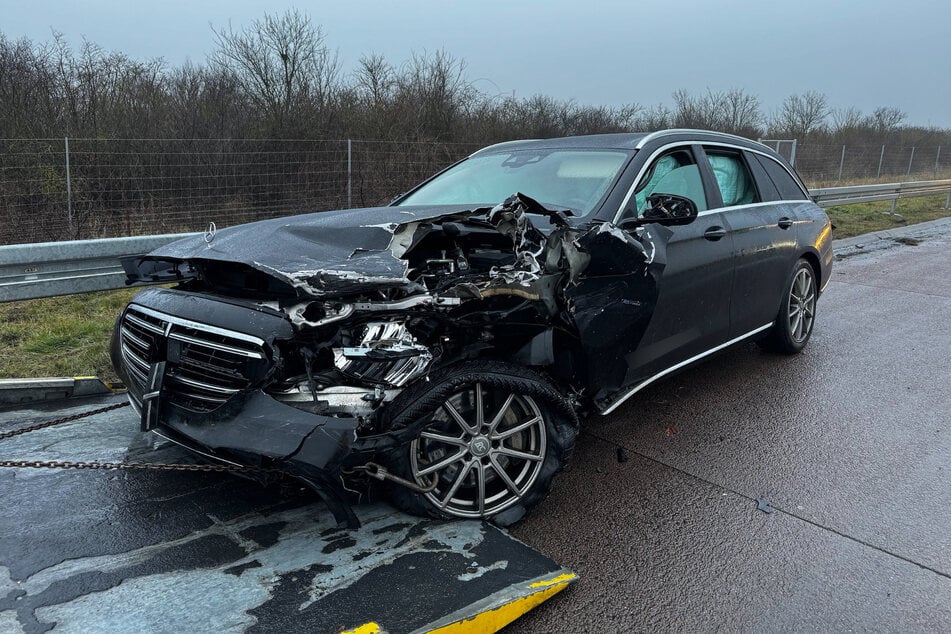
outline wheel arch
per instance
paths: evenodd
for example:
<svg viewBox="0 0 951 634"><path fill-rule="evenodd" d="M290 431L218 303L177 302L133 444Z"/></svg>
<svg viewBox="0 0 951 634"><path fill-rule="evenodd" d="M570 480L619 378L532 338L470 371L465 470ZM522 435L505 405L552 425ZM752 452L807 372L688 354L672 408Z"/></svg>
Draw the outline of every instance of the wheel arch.
<svg viewBox="0 0 951 634"><path fill-rule="evenodd" d="M808 262L812 268L816 279L817 289L822 289L825 281L822 278L821 266L819 258L817 254L811 251L805 251L800 257Z"/></svg>

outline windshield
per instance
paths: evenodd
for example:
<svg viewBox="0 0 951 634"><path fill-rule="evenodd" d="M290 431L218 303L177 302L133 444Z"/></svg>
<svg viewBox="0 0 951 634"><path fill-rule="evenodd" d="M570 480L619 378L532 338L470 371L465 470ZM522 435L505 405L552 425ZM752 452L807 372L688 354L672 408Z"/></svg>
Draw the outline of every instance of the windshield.
<svg viewBox="0 0 951 634"><path fill-rule="evenodd" d="M514 151L475 156L459 163L433 179L398 203L400 205L447 205L454 204L495 205L518 191L551 208L569 208L578 216L586 215L593 211L617 177L629 155L619 151L577 150L536 150Z"/></svg>

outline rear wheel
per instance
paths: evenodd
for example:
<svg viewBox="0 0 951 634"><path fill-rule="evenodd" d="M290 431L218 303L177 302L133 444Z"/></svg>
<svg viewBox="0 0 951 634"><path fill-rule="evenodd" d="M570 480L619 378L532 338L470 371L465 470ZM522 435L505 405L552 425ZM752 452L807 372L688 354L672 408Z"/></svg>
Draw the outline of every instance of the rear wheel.
<svg viewBox="0 0 951 634"><path fill-rule="evenodd" d="M411 442L393 452L387 466L401 476L431 491L421 494L396 485L391 488L391 498L396 505L409 512L443 518L490 518L502 525L513 523L548 494L554 475L566 464L575 439L577 421L570 406L544 378L522 367L502 362L474 361L453 366L407 389L392 405L397 412L392 422L396 427L412 425L420 429Z"/></svg>
<svg viewBox="0 0 951 634"><path fill-rule="evenodd" d="M810 263L801 258L791 272L786 284L783 296L783 302L777 315L776 320L769 334L762 342L764 348L787 354L795 354L803 349L811 336L815 320L818 292L818 287L814 270Z"/></svg>

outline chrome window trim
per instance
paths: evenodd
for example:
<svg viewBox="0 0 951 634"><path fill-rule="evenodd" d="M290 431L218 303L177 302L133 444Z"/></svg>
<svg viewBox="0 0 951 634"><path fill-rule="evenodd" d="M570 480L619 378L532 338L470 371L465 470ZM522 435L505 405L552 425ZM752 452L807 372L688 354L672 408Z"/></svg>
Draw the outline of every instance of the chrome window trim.
<svg viewBox="0 0 951 634"><path fill-rule="evenodd" d="M771 205L794 205L798 201L792 200L767 200L767 201L756 203L749 203L745 205L733 205L729 207L718 207L715 209L708 209L697 214L698 219L704 216L711 216L714 214L722 214L730 212L736 209L749 209L752 207L768 207ZM810 202L807 200L801 200L800 202L805 203ZM801 220L797 220L796 223L802 222Z"/></svg>
<svg viewBox="0 0 951 634"><path fill-rule="evenodd" d="M668 143L653 151L638 172L613 219L613 223L617 224L634 194L635 188L659 154L677 147L691 147L695 145L721 147L739 151L745 151L761 155L779 165L791 176L806 197L806 200L799 201L788 199L782 199L778 201L767 201L771 203L787 203L806 202L810 201L808 190L804 188L799 178L784 165L766 152L729 143L713 141L687 140ZM637 149L641 147L645 141L673 132L697 132L688 130L679 130L675 131L665 131L649 135L639 142ZM739 206L723 207L707 210L701 213L718 212L722 210L748 206L748 205Z"/></svg>
<svg viewBox="0 0 951 634"><path fill-rule="evenodd" d="M601 415L607 415L612 412L629 398L642 389L657 380L677 370L727 347L770 328L776 322L771 322L760 327L699 354L672 366L652 376L639 384L622 396L616 400L607 408L601 412Z"/></svg>

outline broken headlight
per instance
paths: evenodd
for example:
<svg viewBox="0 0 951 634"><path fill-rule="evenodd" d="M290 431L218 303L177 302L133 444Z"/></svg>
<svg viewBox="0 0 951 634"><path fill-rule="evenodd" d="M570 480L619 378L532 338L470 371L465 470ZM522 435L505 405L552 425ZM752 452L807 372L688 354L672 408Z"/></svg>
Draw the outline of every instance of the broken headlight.
<svg viewBox="0 0 951 634"><path fill-rule="evenodd" d="M341 373L359 380L394 387L402 387L423 374L428 368L433 358L431 351L425 346L418 344L403 322L372 322L367 324L357 347L334 348L334 365Z"/></svg>

